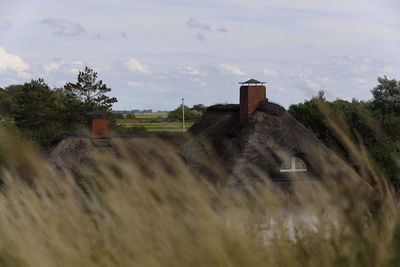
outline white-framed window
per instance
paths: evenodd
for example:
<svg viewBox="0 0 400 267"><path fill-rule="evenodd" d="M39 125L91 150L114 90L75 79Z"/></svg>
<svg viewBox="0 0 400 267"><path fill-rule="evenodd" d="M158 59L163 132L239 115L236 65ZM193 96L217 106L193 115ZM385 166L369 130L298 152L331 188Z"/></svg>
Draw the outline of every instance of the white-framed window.
<svg viewBox="0 0 400 267"><path fill-rule="evenodd" d="M302 172L307 171L307 168L305 162L299 158L296 157L292 157L284 161L284 162L281 167L280 172Z"/></svg>

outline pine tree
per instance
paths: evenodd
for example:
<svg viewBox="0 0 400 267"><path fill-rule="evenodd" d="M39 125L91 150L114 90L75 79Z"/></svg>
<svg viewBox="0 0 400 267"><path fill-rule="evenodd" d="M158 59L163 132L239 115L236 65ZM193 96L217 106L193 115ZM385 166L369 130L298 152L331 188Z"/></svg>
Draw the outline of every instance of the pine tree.
<svg viewBox="0 0 400 267"><path fill-rule="evenodd" d="M106 111L110 111L113 103L117 102L116 98L105 95L112 90L101 80L97 80L97 72L94 72L90 67L85 67L84 71L79 71L76 83L67 83L64 88L69 97L78 98L82 103L82 112L88 112L96 110Z"/></svg>

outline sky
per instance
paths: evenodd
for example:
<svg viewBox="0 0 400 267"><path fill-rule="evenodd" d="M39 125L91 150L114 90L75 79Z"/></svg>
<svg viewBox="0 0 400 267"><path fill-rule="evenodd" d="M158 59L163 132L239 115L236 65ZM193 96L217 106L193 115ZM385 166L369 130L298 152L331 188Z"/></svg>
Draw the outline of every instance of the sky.
<svg viewBox="0 0 400 267"><path fill-rule="evenodd" d="M365 100L372 98L370 91L377 83L377 77L385 75L390 78L400 79L400 0L338 0L332 1L306 0L69 0L0 0L0 87L41 78L52 87L61 87L67 82L75 82L78 72L88 66L98 72L98 77L112 88L111 95L119 99L112 109L137 109L170 110L176 108L184 97L188 105L199 104L239 103L239 83L252 78L267 82L267 98L286 107L309 99L323 89L329 100L354 98Z"/></svg>

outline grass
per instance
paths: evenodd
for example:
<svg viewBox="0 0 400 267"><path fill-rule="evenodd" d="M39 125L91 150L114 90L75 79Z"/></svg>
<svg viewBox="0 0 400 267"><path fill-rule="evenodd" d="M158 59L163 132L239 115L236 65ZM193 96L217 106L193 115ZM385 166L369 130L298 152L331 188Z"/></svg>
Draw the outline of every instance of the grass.
<svg viewBox="0 0 400 267"><path fill-rule="evenodd" d="M383 176L363 152L353 154L376 185L374 190L361 186L358 179L349 174L338 182L332 177L324 177L325 183L298 183L293 185L293 193L289 196L267 180L263 183L245 183L241 190L230 186L230 178L221 172L217 183L209 183L207 179L193 175L179 154L166 144L154 141L143 147L133 147L115 140L119 153L109 153L102 147L102 153L76 154L76 158L87 157L86 164L78 164L74 170L55 170L43 156L29 144L0 130L0 176L4 182L0 195L0 266L52 266L80 267L105 266L295 266L400 266L400 215L397 198ZM355 153L358 148L358 144L344 143ZM218 170L215 161L210 158L208 168Z"/></svg>
<svg viewBox="0 0 400 267"><path fill-rule="evenodd" d="M180 122L168 122L164 121L156 122L149 122L145 120L143 118L141 119L130 119L118 120L116 124L123 125L126 127L144 127L147 131L154 132L178 132L182 131L182 123ZM186 122L185 125L185 131L193 125L193 122ZM153 119L155 118L150 118Z"/></svg>
<svg viewBox="0 0 400 267"><path fill-rule="evenodd" d="M163 118L163 119L167 118L168 114L169 113L163 112L153 112L151 113L134 113L135 117L135 118L140 119L148 119L159 118Z"/></svg>

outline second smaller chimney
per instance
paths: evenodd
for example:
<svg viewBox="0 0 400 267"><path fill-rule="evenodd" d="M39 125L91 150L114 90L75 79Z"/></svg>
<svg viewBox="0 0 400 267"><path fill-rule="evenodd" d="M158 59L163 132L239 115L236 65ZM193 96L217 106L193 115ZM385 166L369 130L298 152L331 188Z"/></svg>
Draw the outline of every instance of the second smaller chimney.
<svg viewBox="0 0 400 267"><path fill-rule="evenodd" d="M247 124L256 109L261 101L266 100L266 87L263 85L266 83L257 81L258 80L251 79L251 80L241 83L240 94L240 123L243 125Z"/></svg>
<svg viewBox="0 0 400 267"><path fill-rule="evenodd" d="M88 124L90 132L91 138L96 139L108 139L110 138L109 131L109 122L107 118L106 117L107 113L105 112L99 111L95 111L87 114L89 117Z"/></svg>

